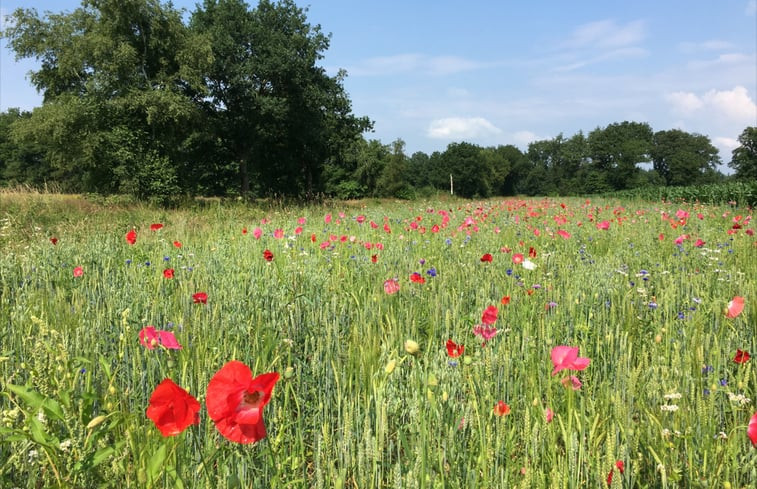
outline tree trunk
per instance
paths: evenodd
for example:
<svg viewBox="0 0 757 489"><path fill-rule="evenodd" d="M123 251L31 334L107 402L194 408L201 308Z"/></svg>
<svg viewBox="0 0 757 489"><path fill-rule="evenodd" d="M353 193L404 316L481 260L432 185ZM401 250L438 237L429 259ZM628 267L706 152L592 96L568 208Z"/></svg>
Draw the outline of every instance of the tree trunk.
<svg viewBox="0 0 757 489"><path fill-rule="evenodd" d="M240 192L243 197L245 197L249 194L250 190L250 185L247 158L244 157L240 159L239 169L240 175Z"/></svg>

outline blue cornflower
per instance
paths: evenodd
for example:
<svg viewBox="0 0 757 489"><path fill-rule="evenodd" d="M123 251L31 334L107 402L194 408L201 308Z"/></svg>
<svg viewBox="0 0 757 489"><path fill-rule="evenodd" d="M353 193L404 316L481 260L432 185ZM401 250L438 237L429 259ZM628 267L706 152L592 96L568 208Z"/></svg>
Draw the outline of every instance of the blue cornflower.
<svg viewBox="0 0 757 489"><path fill-rule="evenodd" d="M125 260L126 265L130 265L132 262L132 260L130 259L126 259L126 262Z"/></svg>
<svg viewBox="0 0 757 489"><path fill-rule="evenodd" d="M170 257L168 256L164 256L163 259L163 261L170 261Z"/></svg>
<svg viewBox="0 0 757 489"><path fill-rule="evenodd" d="M437 276L437 272L435 268L434 269L433 267L426 271L426 274L430 276L431 277L435 277Z"/></svg>
<svg viewBox="0 0 757 489"><path fill-rule="evenodd" d="M706 365L702 367L702 373L703 375L707 375L713 371L714 371L714 367L710 365Z"/></svg>
<svg viewBox="0 0 757 489"><path fill-rule="evenodd" d="M505 273L507 274L505 275L511 276L513 272L513 270L511 269L507 269Z"/></svg>

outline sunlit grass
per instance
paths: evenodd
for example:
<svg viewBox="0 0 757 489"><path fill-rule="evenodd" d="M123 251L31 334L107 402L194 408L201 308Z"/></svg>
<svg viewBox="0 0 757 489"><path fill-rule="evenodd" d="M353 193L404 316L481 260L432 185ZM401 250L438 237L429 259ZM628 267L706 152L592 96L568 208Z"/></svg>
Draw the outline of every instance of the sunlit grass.
<svg viewBox="0 0 757 489"><path fill-rule="evenodd" d="M625 473L614 470L613 487L746 487L757 478L757 458L745 431L754 407L757 374L752 363L732 362L737 349L756 352L757 249L747 209L667 204L638 204L624 209L619 202L573 200L330 204L305 208L207 204L191 210L164 211L141 206L110 207L74 199L45 202L40 195L4 201L0 265L0 422L0 487L560 487L605 487L608 474L620 459ZM245 362L256 373L276 371L282 375L264 415L269 437L251 446L236 445L219 436L203 407L200 424L173 438L163 438L144 413L150 393L167 376L204 402L205 389L213 373L232 358ZM592 364L576 375L584 385L577 392L562 385L563 374L551 376L550 349L558 345L578 346ZM146 324L174 332L183 350L145 350L136 335ZM484 345L471 331L488 305L499 307L498 334ZM736 295L746 297L746 310L734 320L724 317L723 308ZM533 247L535 271L511 263L512 253L528 254ZM448 338L465 345L465 356L449 359L444 345ZM383 281L396 277L402 289L392 296L384 293ZM492 409L500 399L512 408L507 416L497 417ZM194 304L192 293L207 291L208 304ZM123 235L135 227L138 242L130 247ZM414 355L404 349L409 338L421 347ZM435 234L430 228L441 223L446 211L450 223ZM680 209L691 213L684 225L674 214ZM426 278L422 285L408 280L414 271ZM165 267L176 270L172 281L162 277ZM603 219L611 222L605 232L594 225ZM266 248L275 255L271 263L262 258ZM494 255L491 264L479 260L485 252ZM560 228L572 234L567 240L554 233ZM71 275L75 266L84 268L82 278ZM159 232L148 229L155 221L165 225ZM550 424L545 417L547 407L556 413ZM672 240L688 233L680 248ZM731 230L738 214L741 229Z"/></svg>

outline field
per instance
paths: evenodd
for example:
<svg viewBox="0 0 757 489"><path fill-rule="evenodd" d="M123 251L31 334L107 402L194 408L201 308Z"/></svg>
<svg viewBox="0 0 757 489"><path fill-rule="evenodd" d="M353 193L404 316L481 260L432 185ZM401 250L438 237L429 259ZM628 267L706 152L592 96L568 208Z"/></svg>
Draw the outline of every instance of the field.
<svg viewBox="0 0 757 489"><path fill-rule="evenodd" d="M468 488L749 487L757 480L757 417L747 433L757 394L757 314L757 242L750 208L674 203L575 199L334 203L306 208L209 203L192 209L168 211L143 207L110 207L71 196L4 193L0 203L0 487L373 488ZM219 413L219 403L233 402L218 393L265 373L247 393L236 392L237 412ZM166 377L179 386L169 395L153 395ZM235 428L260 439L253 443L232 442ZM216 374L236 367L233 381Z"/></svg>

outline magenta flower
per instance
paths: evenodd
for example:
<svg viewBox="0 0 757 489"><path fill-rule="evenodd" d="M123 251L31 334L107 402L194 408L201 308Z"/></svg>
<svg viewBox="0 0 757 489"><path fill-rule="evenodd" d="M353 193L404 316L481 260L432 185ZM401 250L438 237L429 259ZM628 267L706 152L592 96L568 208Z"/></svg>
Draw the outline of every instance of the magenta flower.
<svg viewBox="0 0 757 489"><path fill-rule="evenodd" d="M561 346L556 346L551 351L551 358L554 368L552 372L553 377L558 372L562 370L583 370L591 363L589 358L578 357L579 347Z"/></svg>

